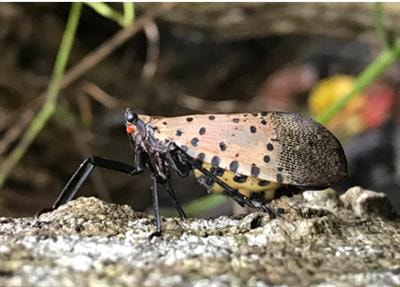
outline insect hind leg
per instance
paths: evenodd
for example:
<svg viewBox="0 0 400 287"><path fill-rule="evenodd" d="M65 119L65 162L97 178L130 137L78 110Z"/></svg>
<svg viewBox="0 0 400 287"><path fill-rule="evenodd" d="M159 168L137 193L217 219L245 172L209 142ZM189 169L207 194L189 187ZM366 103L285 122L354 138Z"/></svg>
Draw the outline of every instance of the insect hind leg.
<svg viewBox="0 0 400 287"><path fill-rule="evenodd" d="M251 199L240 194L239 191L233 188L212 173L201 165L203 164L197 160L192 159L192 158L182 151L182 153L190 164L204 174L206 178L209 178L224 189L224 194L225 194L231 197L242 206L246 206L258 209L265 212L274 217L279 217L283 213L283 209L275 209L268 206L264 203L256 200L257 199Z"/></svg>
<svg viewBox="0 0 400 287"><path fill-rule="evenodd" d="M249 207L258 209L259 210L263 212L267 213L271 216L275 218L280 218L283 213L284 213L284 209L280 208L273 208L269 206L265 203L262 203L256 200L249 199L249 203L246 203Z"/></svg>

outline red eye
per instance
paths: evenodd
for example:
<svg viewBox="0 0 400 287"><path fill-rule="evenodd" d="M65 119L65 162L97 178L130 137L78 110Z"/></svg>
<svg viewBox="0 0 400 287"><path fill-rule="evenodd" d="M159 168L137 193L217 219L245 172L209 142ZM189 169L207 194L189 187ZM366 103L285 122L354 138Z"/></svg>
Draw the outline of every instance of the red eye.
<svg viewBox="0 0 400 287"><path fill-rule="evenodd" d="M128 134L131 134L135 132L135 130L134 126L130 125L126 127L126 130Z"/></svg>

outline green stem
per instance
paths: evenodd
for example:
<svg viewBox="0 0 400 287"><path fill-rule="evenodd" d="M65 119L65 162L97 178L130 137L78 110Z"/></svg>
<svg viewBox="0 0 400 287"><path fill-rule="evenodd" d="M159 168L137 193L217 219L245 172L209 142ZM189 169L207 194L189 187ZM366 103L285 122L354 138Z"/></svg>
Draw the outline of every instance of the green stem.
<svg viewBox="0 0 400 287"><path fill-rule="evenodd" d="M226 201L226 197L218 194L213 194L206 196L192 201L184 205L184 209L188 214L193 215L197 215L207 210L215 207L220 205Z"/></svg>
<svg viewBox="0 0 400 287"><path fill-rule="evenodd" d="M125 2L123 3L124 15L124 23L126 26L131 24L134 22L135 14L135 7L133 2Z"/></svg>
<svg viewBox="0 0 400 287"><path fill-rule="evenodd" d="M356 80L352 89L347 95L339 100L334 104L327 110L321 114L316 117L316 120L321 123L324 124L328 123L333 117L336 114L343 108L357 95L370 84L382 74L389 66L395 62L400 55L400 39L397 39L394 44L390 49L386 49L382 51L374 61L361 73Z"/></svg>
<svg viewBox="0 0 400 287"><path fill-rule="evenodd" d="M390 49L391 45L390 36L384 22L382 8L382 3L374 3L373 12L373 17L375 28L377 32L380 36L381 37L386 49Z"/></svg>
<svg viewBox="0 0 400 287"><path fill-rule="evenodd" d="M45 99L45 102L40 110L23 135L21 140L0 165L0 188L2 187L12 169L13 169L27 150L30 145L49 119L54 113L60 89L60 86L68 60L74 39L80 16L82 4L77 2L72 4L68 20L56 59L52 75Z"/></svg>
<svg viewBox="0 0 400 287"><path fill-rule="evenodd" d="M99 14L106 18L107 18L116 22L121 26L125 26L125 20L124 15L116 11L106 4L101 2L87 2L85 3Z"/></svg>

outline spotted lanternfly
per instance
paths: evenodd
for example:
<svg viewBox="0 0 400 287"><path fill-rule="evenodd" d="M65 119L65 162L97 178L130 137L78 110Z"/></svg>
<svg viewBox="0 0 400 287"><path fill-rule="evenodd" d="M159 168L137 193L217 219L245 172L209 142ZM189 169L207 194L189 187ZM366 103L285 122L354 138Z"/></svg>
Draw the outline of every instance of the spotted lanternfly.
<svg viewBox="0 0 400 287"><path fill-rule="evenodd" d="M294 188L299 190L307 188L324 188L341 180L347 173L347 164L343 150L339 142L326 128L309 118L295 113L271 112L231 114L193 115L167 118L138 115L126 108L123 115L130 143L133 149L134 160L132 165L95 156L86 159L72 176L51 208L54 209L72 199L76 192L96 166L132 175L140 174L146 167L151 171L153 203L156 217L156 230L152 235L161 235L161 229L157 188L159 184L163 185L173 201L181 217L186 216L178 202L170 182L170 172L174 171L181 177L188 176L192 169L199 182L211 192L223 193L230 196L240 204L275 214L277 213L265 204Z"/></svg>

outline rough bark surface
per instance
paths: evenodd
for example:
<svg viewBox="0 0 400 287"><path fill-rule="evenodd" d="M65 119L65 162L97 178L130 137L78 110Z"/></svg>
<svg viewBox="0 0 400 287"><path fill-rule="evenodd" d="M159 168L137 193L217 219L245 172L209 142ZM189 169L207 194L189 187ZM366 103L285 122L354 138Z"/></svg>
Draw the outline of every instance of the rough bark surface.
<svg viewBox="0 0 400 287"><path fill-rule="evenodd" d="M277 200L272 205L284 208L286 212L282 218L274 219L265 214L256 212L245 216L223 217L212 219L193 219L163 218L164 236L149 240L149 235L154 229L153 218L133 211L130 207L106 203L94 198L80 198L69 203L52 212L44 214L37 218L0 218L0 286L232 286L269 286L279 284L294 286L331 286L400 285L400 221L386 197L382 194L354 187L340 197L331 189L320 191L306 191L303 195Z"/></svg>

